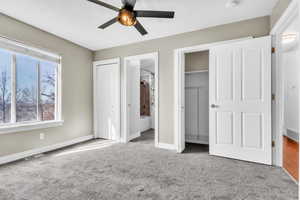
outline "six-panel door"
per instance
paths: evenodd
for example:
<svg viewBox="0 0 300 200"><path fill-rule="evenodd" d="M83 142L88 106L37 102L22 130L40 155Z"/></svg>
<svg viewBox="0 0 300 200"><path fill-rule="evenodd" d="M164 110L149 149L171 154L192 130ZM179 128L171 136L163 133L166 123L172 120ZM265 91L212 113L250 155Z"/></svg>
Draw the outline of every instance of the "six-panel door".
<svg viewBox="0 0 300 200"><path fill-rule="evenodd" d="M254 39L213 47L210 52L210 154L220 156L237 159L267 164L271 164L271 104L271 40L269 36L262 38Z"/></svg>

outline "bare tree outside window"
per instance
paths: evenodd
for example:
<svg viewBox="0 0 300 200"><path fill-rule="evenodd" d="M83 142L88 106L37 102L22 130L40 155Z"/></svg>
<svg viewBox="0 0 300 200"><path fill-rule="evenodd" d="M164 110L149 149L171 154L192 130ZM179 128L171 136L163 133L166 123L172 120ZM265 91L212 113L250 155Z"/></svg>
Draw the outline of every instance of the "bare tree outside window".
<svg viewBox="0 0 300 200"><path fill-rule="evenodd" d="M9 86L10 82L10 78L6 70L0 73L0 95L1 95L0 99L0 103L1 115L0 119L2 123L6 123L10 121L10 88Z"/></svg>
<svg viewBox="0 0 300 200"><path fill-rule="evenodd" d="M38 78L37 69L38 61L28 56L18 55L16 57L16 88L17 92L16 107L16 116L17 122L32 121L37 121L37 82Z"/></svg>
<svg viewBox="0 0 300 200"><path fill-rule="evenodd" d="M55 91L56 75L55 77L56 69L56 64L48 62L41 62L40 65L40 102L39 106L40 112L40 119L41 121L50 120L54 120L55 118Z"/></svg>
<svg viewBox="0 0 300 200"><path fill-rule="evenodd" d="M2 123L6 123L10 122L11 102L11 79L10 75L11 71L10 72L11 58L11 54L5 51L0 50L0 124Z"/></svg>

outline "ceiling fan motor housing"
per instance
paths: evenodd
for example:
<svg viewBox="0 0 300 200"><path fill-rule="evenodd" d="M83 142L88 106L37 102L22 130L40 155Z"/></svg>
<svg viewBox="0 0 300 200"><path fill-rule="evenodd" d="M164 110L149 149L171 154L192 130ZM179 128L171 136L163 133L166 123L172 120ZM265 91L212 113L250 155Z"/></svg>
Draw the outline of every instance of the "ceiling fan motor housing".
<svg viewBox="0 0 300 200"><path fill-rule="evenodd" d="M118 20L122 25L127 26L131 26L135 25L137 21L135 15L134 11L131 10L126 8L123 8L119 11Z"/></svg>

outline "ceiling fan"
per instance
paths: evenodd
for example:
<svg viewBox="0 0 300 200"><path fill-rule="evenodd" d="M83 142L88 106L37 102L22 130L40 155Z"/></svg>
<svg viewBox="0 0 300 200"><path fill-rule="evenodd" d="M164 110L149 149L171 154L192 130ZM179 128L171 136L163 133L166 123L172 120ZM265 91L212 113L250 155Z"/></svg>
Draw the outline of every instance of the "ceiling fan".
<svg viewBox="0 0 300 200"><path fill-rule="evenodd" d="M122 0L123 7L120 9L116 7L98 0L87 0L89 1L99 5L115 11L118 12L118 16L112 19L97 28L99 28L104 29L113 24L117 22L125 26L133 26L139 31L141 35L145 35L148 34L148 33L142 25L137 19L138 17L159 18L174 18L175 12L167 11L162 11L140 10L134 10L134 7L136 3L136 0Z"/></svg>

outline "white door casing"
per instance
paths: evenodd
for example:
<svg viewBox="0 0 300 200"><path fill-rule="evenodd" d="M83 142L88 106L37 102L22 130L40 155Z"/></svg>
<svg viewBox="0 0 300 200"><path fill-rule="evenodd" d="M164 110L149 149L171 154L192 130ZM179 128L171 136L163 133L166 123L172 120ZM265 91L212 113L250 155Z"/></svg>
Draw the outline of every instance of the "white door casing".
<svg viewBox="0 0 300 200"><path fill-rule="evenodd" d="M182 153L184 151L185 147L185 53L183 52L179 52L176 54L180 56L175 56L175 60L176 58L179 59L174 61L179 63L177 64L182 67L176 67L175 69L175 78L179 80L175 82L175 90L176 88L180 89L178 91L179 95L175 97L175 111L179 110L178 111L178 116L177 118L175 114L175 126L178 125L175 128L175 132L178 128L179 135L178 133L178 141L175 140L175 144L177 144L178 145L177 150L178 153ZM177 78L176 76L177 74L178 76Z"/></svg>
<svg viewBox="0 0 300 200"><path fill-rule="evenodd" d="M94 69L94 110L94 114L95 122L94 120L95 132L95 137L100 138L113 140L120 141L120 67L118 63L110 63L104 65L98 64L100 65L95 64Z"/></svg>
<svg viewBox="0 0 300 200"><path fill-rule="evenodd" d="M210 154L213 155L248 161L272 165L272 149L271 145L272 141L271 128L271 37L264 37L234 43L216 46L210 49L210 101L210 136L209 140L210 148Z"/></svg>
<svg viewBox="0 0 300 200"><path fill-rule="evenodd" d="M127 94L126 96L128 104L127 107L127 132L128 134L126 143L133 139L140 136L140 83L140 61L138 60L134 60L132 61L128 61L126 71L127 69L127 79L126 77L127 82L126 87L127 85Z"/></svg>

